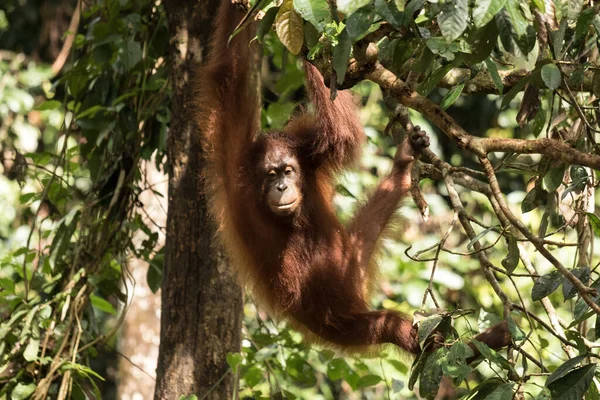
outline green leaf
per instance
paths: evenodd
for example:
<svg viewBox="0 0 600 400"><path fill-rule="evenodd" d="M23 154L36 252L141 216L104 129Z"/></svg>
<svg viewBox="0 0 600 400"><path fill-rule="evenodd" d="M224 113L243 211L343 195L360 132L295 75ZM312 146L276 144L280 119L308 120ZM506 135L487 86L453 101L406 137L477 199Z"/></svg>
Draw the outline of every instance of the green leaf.
<svg viewBox="0 0 600 400"><path fill-rule="evenodd" d="M344 81L344 79L348 66L348 64L352 48L352 40L346 29L343 29L338 38L338 44L334 47L333 52L333 56L332 63L337 76L337 83L340 84Z"/></svg>
<svg viewBox="0 0 600 400"><path fill-rule="evenodd" d="M275 20L277 35L286 48L294 55L298 55L304 42L303 23L301 16L294 10L293 0L285 0L280 7Z"/></svg>
<svg viewBox="0 0 600 400"><path fill-rule="evenodd" d="M305 20L311 22L321 33L325 28L326 24L331 21L328 3L324 0L293 0L293 6L297 13Z"/></svg>
<svg viewBox="0 0 600 400"><path fill-rule="evenodd" d="M140 43L136 42L132 40L127 40L124 44L122 50L121 59L126 70L130 70L140 62L142 58L142 51Z"/></svg>
<svg viewBox="0 0 600 400"><path fill-rule="evenodd" d="M419 386L419 395L424 398L433 399L437 394L443 373L442 372L441 361L446 351L444 348L440 348L428 354L424 362L423 368L420 375Z"/></svg>
<svg viewBox="0 0 600 400"><path fill-rule="evenodd" d="M552 168L546 173L543 179L543 187L547 192L552 193L556 191L563 181L564 174L566 169L566 165L564 163L560 163L559 165Z"/></svg>
<svg viewBox="0 0 600 400"><path fill-rule="evenodd" d="M28 343L24 351L23 356L25 360L30 362L33 361L37 359L40 345L40 341L36 339L31 338Z"/></svg>
<svg viewBox="0 0 600 400"><path fill-rule="evenodd" d="M468 14L468 0L455 0L446 2L442 5L440 14L438 14L437 21L443 36L450 41L456 40L460 37L467 27L469 15Z"/></svg>
<svg viewBox="0 0 600 400"><path fill-rule="evenodd" d="M355 41L359 39L365 35L368 31L370 27L374 20L375 16L374 10L370 7L363 7L354 13L349 17L345 20L346 25L346 29L351 38Z"/></svg>
<svg viewBox="0 0 600 400"><path fill-rule="evenodd" d="M521 210L523 214L531 211L536 208L540 205L544 203L544 197L543 199L544 193L539 187L535 187L529 191L523 200L521 204Z"/></svg>
<svg viewBox="0 0 600 400"><path fill-rule="evenodd" d="M162 284L163 273L162 268L162 260L156 260L156 258L150 261L146 279L149 287L152 292L155 293L161 288Z"/></svg>
<svg viewBox="0 0 600 400"><path fill-rule="evenodd" d="M582 84L584 82L585 74L584 70L581 68L577 68L576 70L572 72L568 78L569 84L573 86L578 86Z"/></svg>
<svg viewBox="0 0 600 400"><path fill-rule="evenodd" d="M69 212L63 219L56 233L50 249L50 254L54 260L60 260L65 254L69 246L71 238L77 226L77 223L81 214L76 208L72 208Z"/></svg>
<svg viewBox="0 0 600 400"><path fill-rule="evenodd" d="M597 237L600 237L600 218L594 214L590 213L585 213L588 217L591 226L594 232Z"/></svg>
<svg viewBox="0 0 600 400"><path fill-rule="evenodd" d="M511 400L513 397L513 383L506 383L501 385L497 386L490 392L485 395L485 400Z"/></svg>
<svg viewBox="0 0 600 400"><path fill-rule="evenodd" d="M567 23L567 19L562 19L558 30L550 32L550 36L552 40L553 49L554 51L554 55L556 59L560 59L562 55L562 51L564 39L566 31L568 25Z"/></svg>
<svg viewBox="0 0 600 400"><path fill-rule="evenodd" d="M509 316L507 320L508 329L514 341L521 341L526 339L526 335L523 331L516 323L513 318Z"/></svg>
<svg viewBox="0 0 600 400"><path fill-rule="evenodd" d="M36 106L35 110L42 111L60 109L62 106L62 102L55 100L46 100L37 107Z"/></svg>
<svg viewBox="0 0 600 400"><path fill-rule="evenodd" d="M504 7L506 0L477 0L473 9L473 20L476 27L482 27L492 20L497 13Z"/></svg>
<svg viewBox="0 0 600 400"><path fill-rule="evenodd" d="M442 79L454 66L450 63L444 66L439 68L424 81L419 84L417 90L421 95L426 97L437 85Z"/></svg>
<svg viewBox="0 0 600 400"><path fill-rule="evenodd" d="M338 380L343 378L347 375L349 368L348 364L345 360L340 358L337 358L330 361L327 366L327 377L333 381Z"/></svg>
<svg viewBox="0 0 600 400"><path fill-rule="evenodd" d="M467 245L467 250L471 250L473 249L473 245L481 239L490 232L496 229L497 229L498 225L496 225L485 229L472 238Z"/></svg>
<svg viewBox="0 0 600 400"><path fill-rule="evenodd" d="M449 352L448 357L449 360L465 360L468 358L473 357L474 353L471 347L465 343L460 341L458 341L452 345Z"/></svg>
<svg viewBox="0 0 600 400"><path fill-rule="evenodd" d="M567 18L572 21L576 21L581 13L585 2L585 0L567 0L566 11L567 9Z"/></svg>
<svg viewBox="0 0 600 400"><path fill-rule="evenodd" d="M516 238L512 235L510 235L508 241L508 252L507 256L503 259L501 263L508 273L512 273L518 265L520 257L520 253L517 242Z"/></svg>
<svg viewBox="0 0 600 400"><path fill-rule="evenodd" d="M91 304L96 308L100 310L109 314L115 315L116 311L112 305L106 300L100 297L95 295L91 295L90 298Z"/></svg>
<svg viewBox="0 0 600 400"><path fill-rule="evenodd" d="M254 359L258 362L262 362L265 360L270 359L276 356L278 352L278 348L276 344L271 344L269 345L264 347L254 354Z"/></svg>
<svg viewBox="0 0 600 400"><path fill-rule="evenodd" d="M3 322L0 326L0 340L3 340L6 336L11 330L12 325L18 320L26 314L27 314L28 310L20 310L12 313L11 314L10 318L7 322Z"/></svg>
<svg viewBox="0 0 600 400"><path fill-rule="evenodd" d="M487 69L494 83L494 84L498 90L499 94L502 94L504 88L503 84L502 79L499 74L498 70L495 63L492 59L489 58L484 61Z"/></svg>
<svg viewBox="0 0 600 400"><path fill-rule="evenodd" d="M441 315L434 315L429 317L422 321L419 327L418 332L418 338L421 349L423 346L428 337L434 332L441 322L443 318Z"/></svg>
<svg viewBox="0 0 600 400"><path fill-rule="evenodd" d="M472 400L478 400L487 399L487 395L492 393L499 387L503 386L505 383L502 379L494 377L486 380L471 390L468 397Z"/></svg>
<svg viewBox="0 0 600 400"><path fill-rule="evenodd" d="M442 368L445 376L455 379L455 384L464 381L473 370L466 364L466 358L474 356L473 350L465 343L458 341L451 346L449 351L446 356L446 361L442 361Z"/></svg>
<svg viewBox="0 0 600 400"><path fill-rule="evenodd" d="M523 55L527 55L534 48L536 40L536 35L535 30L523 15L519 2L515 1L508 1L505 6L511 23L510 35L512 40L516 43ZM518 56L520 56L512 51L509 51Z"/></svg>
<svg viewBox="0 0 600 400"><path fill-rule="evenodd" d="M465 84L466 83L461 83L449 90L440 103L440 107L445 110L451 106L458 98L461 94L464 88Z"/></svg>
<svg viewBox="0 0 600 400"><path fill-rule="evenodd" d="M357 387L359 388L363 388L375 385L379 383L382 379L379 375L370 374L368 375L363 376L358 380Z"/></svg>
<svg viewBox="0 0 600 400"><path fill-rule="evenodd" d="M11 393L11 400L24 400L30 397L33 392L35 391L36 385L33 383L28 384L18 383Z"/></svg>
<svg viewBox="0 0 600 400"><path fill-rule="evenodd" d="M113 56L113 47L108 43L107 43L94 47L92 51L92 58L98 66L102 66L110 62Z"/></svg>
<svg viewBox="0 0 600 400"><path fill-rule="evenodd" d="M301 357L297 355L292 355L287 361L287 365L286 372L292 379L296 385L307 387L313 387L316 383L316 374L314 370L310 364Z"/></svg>
<svg viewBox="0 0 600 400"><path fill-rule="evenodd" d="M252 366L244 375L243 378L247 386L252 387L256 386L258 384L262 381L264 380L264 375L262 371L256 366Z"/></svg>
<svg viewBox="0 0 600 400"><path fill-rule="evenodd" d="M553 400L577 400L582 399L588 388L592 382L596 368L596 364L589 364L587 365L572 371L562 378L547 385L551 392Z"/></svg>
<svg viewBox="0 0 600 400"><path fill-rule="evenodd" d="M597 35L600 35L600 16L598 15L596 15L593 19L591 23L593 25Z"/></svg>
<svg viewBox="0 0 600 400"><path fill-rule="evenodd" d="M317 30L309 21L304 24L304 41L306 45L311 51L307 54L308 59L313 59L315 52L322 48L323 44L319 42L321 34Z"/></svg>
<svg viewBox="0 0 600 400"><path fill-rule="evenodd" d="M547 379L545 385L548 386L554 382L562 378L568 374L572 370L582 361L587 357L584 355L580 355L568 360L562 364L555 370L552 373Z"/></svg>
<svg viewBox="0 0 600 400"><path fill-rule="evenodd" d="M258 42L262 44L265 35L270 31L272 27L279 10L279 7L272 7L267 11L265 15L261 20L257 28L257 38Z"/></svg>
<svg viewBox="0 0 600 400"><path fill-rule="evenodd" d="M370 0L337 0L337 10L349 16L351 15L362 7L370 3Z"/></svg>
<svg viewBox="0 0 600 400"><path fill-rule="evenodd" d="M537 278L532 289L532 295L531 293L532 300L536 301L548 296L556 290L560 286L563 281L563 276L557 271L555 271Z"/></svg>
<svg viewBox="0 0 600 400"><path fill-rule="evenodd" d="M448 42L445 38L441 37L433 37L426 40L426 44L429 49L435 54L439 55L444 58L450 61L454 60L456 57L456 55L459 51L459 45L455 42Z"/></svg>
<svg viewBox="0 0 600 400"><path fill-rule="evenodd" d="M489 57L496 45L498 36L498 29L495 21L492 21L482 28L476 29L473 34L470 35L468 40L471 45L471 54L463 53L462 56L466 63L473 65L480 63Z"/></svg>
<svg viewBox="0 0 600 400"><path fill-rule="evenodd" d="M0 278L0 286L3 290L0 293L1 296L14 295L15 293L15 281L9 278ZM0 325L0 327L3 326L5 325Z"/></svg>
<svg viewBox="0 0 600 400"><path fill-rule="evenodd" d="M226 361L233 371L235 371L238 366L241 365L243 358L240 353L234 353L228 352L226 356Z"/></svg>
<svg viewBox="0 0 600 400"><path fill-rule="evenodd" d="M515 84L503 97L501 105L501 109L508 107L510 103L518 93L520 93L531 79L531 75L528 75Z"/></svg>
<svg viewBox="0 0 600 400"><path fill-rule="evenodd" d="M432 354L430 353L423 352L414 360L409 378L408 385L409 390L413 390L415 385L425 366L425 362L427 358Z"/></svg>
<svg viewBox="0 0 600 400"><path fill-rule="evenodd" d="M387 362L391 364L394 368L402 374L407 374L409 370L409 369L405 364L400 361L393 359L387 359Z"/></svg>
<svg viewBox="0 0 600 400"><path fill-rule="evenodd" d="M375 0L374 4L375 8L375 12L382 17L388 22L396 29L401 29L403 25L404 16L398 10L393 2L389 2L385 0Z"/></svg>
<svg viewBox="0 0 600 400"><path fill-rule="evenodd" d="M29 202L34 196L38 195L38 193L34 192L30 193L20 194L19 200L20 204L25 204Z"/></svg>
<svg viewBox="0 0 600 400"><path fill-rule="evenodd" d="M512 367L506 359L494 350L489 347L485 344L473 338L472 343L483 357L499 366L504 369L511 371L514 369Z"/></svg>
<svg viewBox="0 0 600 400"><path fill-rule="evenodd" d="M546 123L546 113L543 108L540 107L533 121L532 128L532 132L533 136L537 138L543 130L544 127Z"/></svg>
<svg viewBox="0 0 600 400"><path fill-rule="evenodd" d="M517 36L522 36L526 34L526 29L528 24L521 12L518 1L507 1L506 4L506 9L507 11Z"/></svg>
<svg viewBox="0 0 600 400"><path fill-rule="evenodd" d="M590 307L583 299L579 298L575 304L573 310L573 314L574 320L571 322L569 327L574 326L583 321L589 318L592 314L585 315Z"/></svg>
<svg viewBox="0 0 600 400"><path fill-rule="evenodd" d="M501 41L503 45L507 52L514 54L515 52L515 39L517 36L509 15L506 10L502 10L502 11L496 14L495 19Z"/></svg>
<svg viewBox="0 0 600 400"><path fill-rule="evenodd" d="M589 388L585 395L585 399L588 400L600 400L600 392L595 383L591 384L590 384ZM593 382L597 382L596 378Z"/></svg>
<svg viewBox="0 0 600 400"><path fill-rule="evenodd" d="M559 68L554 64L545 64L541 70L541 76L546 86L550 89L555 90L559 88L561 83L561 73Z"/></svg>
<svg viewBox="0 0 600 400"><path fill-rule="evenodd" d="M590 271L589 267L583 267L579 268L571 269L571 273L585 285L586 285L590 278ZM563 292L563 296L564 300L567 300L574 297L577 293L577 291L574 287L572 283L565 277L564 279L562 288Z"/></svg>
<svg viewBox="0 0 600 400"><path fill-rule="evenodd" d="M592 91L593 93L596 97L600 97L600 70L596 70L593 75L592 82Z"/></svg>
<svg viewBox="0 0 600 400"><path fill-rule="evenodd" d="M597 15L594 9L587 9L581 13L577 18L577 22L575 30L575 43L585 38L592 24L594 19Z"/></svg>
<svg viewBox="0 0 600 400"><path fill-rule="evenodd" d="M409 17L403 23L407 24L413 21L412 16L418 11L422 9L426 1L427 0L412 0L405 6L404 10L404 14ZM398 1L395 1L396 5L398 4Z"/></svg>

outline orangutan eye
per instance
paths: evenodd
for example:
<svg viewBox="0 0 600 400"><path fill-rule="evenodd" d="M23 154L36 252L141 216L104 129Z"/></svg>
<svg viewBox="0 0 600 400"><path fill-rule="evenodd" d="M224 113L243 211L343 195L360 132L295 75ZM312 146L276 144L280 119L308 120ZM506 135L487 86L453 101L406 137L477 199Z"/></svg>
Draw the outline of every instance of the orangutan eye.
<svg viewBox="0 0 600 400"><path fill-rule="evenodd" d="M272 178L276 176L276 171L272 169L268 171L268 175L271 179Z"/></svg>
<svg viewBox="0 0 600 400"><path fill-rule="evenodd" d="M287 167L286 167L285 171L285 175L289 175L293 172L293 168L289 166Z"/></svg>

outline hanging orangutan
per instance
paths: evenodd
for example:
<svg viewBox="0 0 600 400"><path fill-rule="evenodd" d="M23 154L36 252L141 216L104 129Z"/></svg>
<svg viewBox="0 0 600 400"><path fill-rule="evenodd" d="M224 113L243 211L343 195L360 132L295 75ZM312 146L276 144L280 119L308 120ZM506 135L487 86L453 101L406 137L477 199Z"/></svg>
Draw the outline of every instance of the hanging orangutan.
<svg viewBox="0 0 600 400"><path fill-rule="evenodd" d="M401 200L410 190L412 165L430 141L425 132L416 127L398 147L392 170L357 211L347 227L336 216L332 202L335 174L356 162L365 139L349 91L340 91L335 101L329 100L329 93L318 70L309 63L305 63L308 97L314 111L292 118L282 132L259 133L258 101L256 90L250 87L250 43L253 36L252 27L245 29L228 42L232 32L243 16L228 0L224 0L220 9L207 65L200 73L196 85L199 113L198 122L205 133L203 139L209 162L205 176L212 212L218 223L223 241L242 278L251 288L258 301L275 317L284 318L310 338L340 349L354 350L389 342L414 355L420 352L416 329L410 318L395 311L370 309L367 296L375 275L377 243ZM506 328L476 337L493 348L503 347L510 341Z"/></svg>

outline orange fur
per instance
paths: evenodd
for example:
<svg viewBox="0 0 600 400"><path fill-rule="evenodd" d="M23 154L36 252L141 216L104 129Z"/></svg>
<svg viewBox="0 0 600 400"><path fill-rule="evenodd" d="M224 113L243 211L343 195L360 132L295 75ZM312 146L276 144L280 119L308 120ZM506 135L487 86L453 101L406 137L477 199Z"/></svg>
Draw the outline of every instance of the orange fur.
<svg viewBox="0 0 600 400"><path fill-rule="evenodd" d="M291 120L282 133L258 136L257 100L249 88L249 42L253 35L252 27L242 31L227 45L230 32L242 16L225 0L219 13L208 64L199 74L194 87L197 92L198 123L206 133L202 139L209 163L205 177L211 212L218 223L220 235L244 283L250 286L257 301L276 317L284 317L310 339L347 351L364 350L378 344L393 343L412 353L419 351L411 320L393 311L374 311L369 308L366 293L375 270L371 255L383 229L406 190L401 184L381 189L389 195L386 200L377 194L359 211L366 223L360 229L346 230L337 219L332 205L334 174L357 161L365 136L356 115L350 92L341 91L335 102L331 102L322 78L315 68L307 64L307 90L315 112L303 114ZM264 210L257 187L261 183L254 164L261 153L271 148L288 152L298 158L302 172L302 206L293 222L282 222ZM383 215L378 208L382 201L386 206ZM383 185L395 182L394 174Z"/></svg>
<svg viewBox="0 0 600 400"><path fill-rule="evenodd" d="M319 72L311 64L306 64L307 88L315 112L303 114L291 120L283 132L258 135L259 125L256 91L250 88L249 64L254 26L247 27L228 43L230 33L243 16L224 0L216 21L216 29L208 62L195 81L197 121L205 134L201 137L208 161L204 175L211 212L218 224L220 235L242 280L253 291L255 299L275 317L285 318L310 339L349 352L372 349L376 345L391 343L412 354L420 352L416 331L408 317L393 311L369 309L367 293L376 274L377 243L410 185L410 171L418 152L408 141L399 147L394 168L357 212L348 230L340 223L333 209L334 174L355 163L365 138L349 92L341 91L335 102L329 101L329 93ZM274 215L264 198L264 157L273 154L282 154L297 161L299 167L297 185L301 201L298 209L290 218Z"/></svg>

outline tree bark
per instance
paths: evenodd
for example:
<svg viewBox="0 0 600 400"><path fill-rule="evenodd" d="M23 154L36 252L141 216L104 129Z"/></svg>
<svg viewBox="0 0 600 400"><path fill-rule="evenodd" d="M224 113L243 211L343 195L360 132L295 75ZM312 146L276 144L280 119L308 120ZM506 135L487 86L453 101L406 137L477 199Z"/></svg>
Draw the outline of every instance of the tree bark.
<svg viewBox="0 0 600 400"><path fill-rule="evenodd" d="M188 99L186 84L205 58L213 21L219 4L219 0L188 1L182 0L170 0L164 3L169 26L171 50L170 59L173 94L172 114L168 140L169 174L169 209L162 291L161 336L158 361L155 399L176 399L183 395L195 394L205 399L231 399L235 382L226 362L226 353L239 351L242 309L242 293L221 249L214 242L215 226L209 217L201 179L205 158L199 141L200 129L192 121L191 103Z"/></svg>
<svg viewBox="0 0 600 400"><path fill-rule="evenodd" d="M119 348L120 356L118 366L118 373L117 398L121 400L151 399L155 391L156 371L160 331L160 293L153 293L148 283L147 276L149 267L148 263L139 258L131 258L128 264L132 279L126 279L125 283L127 287L128 305L123 323L120 330L119 341ZM145 211L140 214L147 216L145 222L150 230L159 234L155 250L159 250L165 243L164 230L158 228L166 226L167 214L167 189L166 174L156 169L156 161L153 157L151 161L143 161L142 168L144 180L153 191L145 190L137 197L141 204L137 206ZM146 234L140 232L134 239L138 245L147 238ZM163 193L164 197L160 197L153 192Z"/></svg>

